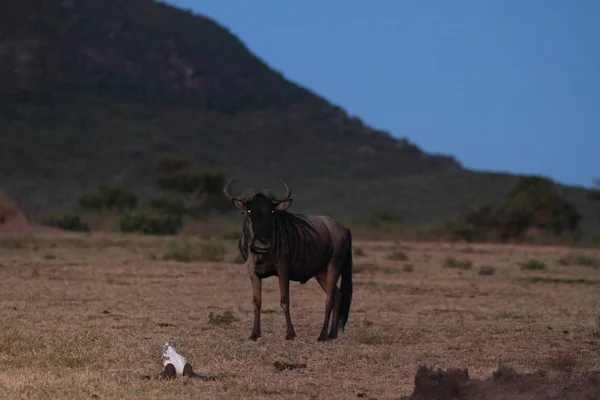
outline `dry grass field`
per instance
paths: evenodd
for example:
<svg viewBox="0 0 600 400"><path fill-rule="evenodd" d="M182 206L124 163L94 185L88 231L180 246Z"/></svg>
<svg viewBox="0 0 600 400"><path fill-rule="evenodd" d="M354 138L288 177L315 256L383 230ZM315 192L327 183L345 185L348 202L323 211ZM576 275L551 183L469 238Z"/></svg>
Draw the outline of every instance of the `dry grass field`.
<svg viewBox="0 0 600 400"><path fill-rule="evenodd" d="M263 337L257 342L248 341L252 320L251 287L246 273L237 260L233 241L202 241L194 237L162 238L96 234L79 236L0 237L0 398L104 399L109 398L397 398L411 393L418 365L468 368L471 377L485 378L500 365L511 365L521 372L545 369L554 374L573 374L600 369L600 252L596 250L543 247L355 241L354 297L346 331L336 340L319 344L316 340L323 318L325 296L316 281L291 285L291 314L298 336L295 341L285 341L285 321L279 306L277 279L269 278L263 284ZM185 378L167 381L142 378L162 371L160 353L166 340L187 357L197 373L219 376L211 382ZM300 368L282 371L274 367L274 362L298 364Z"/></svg>

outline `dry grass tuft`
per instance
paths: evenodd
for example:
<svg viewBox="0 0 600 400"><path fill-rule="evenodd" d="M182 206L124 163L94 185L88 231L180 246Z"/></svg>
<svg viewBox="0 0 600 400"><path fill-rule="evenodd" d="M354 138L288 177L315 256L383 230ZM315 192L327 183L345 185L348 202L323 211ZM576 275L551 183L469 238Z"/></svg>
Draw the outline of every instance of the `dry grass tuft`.
<svg viewBox="0 0 600 400"><path fill-rule="evenodd" d="M520 263L522 271L523 270L540 271L544 271L548 269L545 263L541 261L535 259L531 259L525 262L521 263Z"/></svg>
<svg viewBox="0 0 600 400"><path fill-rule="evenodd" d="M236 251L235 255L231 260L232 263L237 264L244 264L245 262L240 253Z"/></svg>
<svg viewBox="0 0 600 400"><path fill-rule="evenodd" d="M233 322L238 320L230 311L226 311L222 314L214 313L211 311L208 316L208 323L212 325L223 326L228 326Z"/></svg>
<svg viewBox="0 0 600 400"><path fill-rule="evenodd" d="M14 250L23 249L26 247L27 239L22 237L14 236L7 236L5 237L0 237L0 248L5 249L10 249Z"/></svg>
<svg viewBox="0 0 600 400"><path fill-rule="evenodd" d="M397 261L407 261L409 258L404 251L398 250L397 250L393 252L386 257L388 260Z"/></svg>
<svg viewBox="0 0 600 400"><path fill-rule="evenodd" d="M472 263L470 260L466 259L461 260L450 256L444 260L444 267L448 268L464 270L468 270L472 268Z"/></svg>
<svg viewBox="0 0 600 400"><path fill-rule="evenodd" d="M598 339L600 339L600 315L598 315L595 317L594 324L592 334L592 336Z"/></svg>
<svg viewBox="0 0 600 400"><path fill-rule="evenodd" d="M559 259L559 264L565 266L575 265L578 266L586 266L594 268L600 268L600 261L596 258L583 254L568 253Z"/></svg>
<svg viewBox="0 0 600 400"><path fill-rule="evenodd" d="M573 353L568 351L560 351L559 353L551 357L548 361L548 366L553 369L557 371L564 372L572 372L576 366L577 362L575 357Z"/></svg>
<svg viewBox="0 0 600 400"><path fill-rule="evenodd" d="M195 262L219 262L223 260L227 252L226 248L218 242L208 241L175 241L169 246L170 248L163 254L163 259L169 261L174 261L186 263Z"/></svg>
<svg viewBox="0 0 600 400"><path fill-rule="evenodd" d="M483 276L490 276L495 274L496 270L493 266L481 266L478 273Z"/></svg>
<svg viewBox="0 0 600 400"><path fill-rule="evenodd" d="M368 273L375 273L380 270L379 269L379 265L377 263L366 261L368 262L364 262L354 263L353 267L353 273L357 274Z"/></svg>
<svg viewBox="0 0 600 400"><path fill-rule="evenodd" d="M396 265L391 265L383 263L378 263L374 261L370 262L355 263L353 266L353 273L358 274L368 273L373 274L377 273L390 274L398 274L402 272L412 272L405 267L401 268Z"/></svg>
<svg viewBox="0 0 600 400"><path fill-rule="evenodd" d="M588 285L600 285L600 280L595 280L584 278L567 278L549 277L545 277L533 276L535 277L524 278L523 280L528 282L535 283L541 283L562 284L573 285L577 284Z"/></svg>
<svg viewBox="0 0 600 400"><path fill-rule="evenodd" d="M361 247L354 247L353 251L353 255L357 257L364 257L367 255Z"/></svg>

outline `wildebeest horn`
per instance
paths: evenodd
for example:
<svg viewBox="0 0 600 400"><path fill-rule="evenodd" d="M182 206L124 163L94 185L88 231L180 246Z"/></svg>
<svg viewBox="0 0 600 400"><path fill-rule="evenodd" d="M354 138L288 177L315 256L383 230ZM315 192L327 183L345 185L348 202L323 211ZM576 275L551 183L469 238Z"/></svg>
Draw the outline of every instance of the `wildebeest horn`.
<svg viewBox="0 0 600 400"><path fill-rule="evenodd" d="M229 193L229 189L231 185L236 178L232 178L225 186L223 189L223 193L231 200L233 199L233 196Z"/></svg>
<svg viewBox="0 0 600 400"><path fill-rule="evenodd" d="M291 189L290 189L282 179L280 179L281 184L283 185L285 189L285 193L283 199L277 199L278 202L282 202L287 200L291 197L292 193Z"/></svg>

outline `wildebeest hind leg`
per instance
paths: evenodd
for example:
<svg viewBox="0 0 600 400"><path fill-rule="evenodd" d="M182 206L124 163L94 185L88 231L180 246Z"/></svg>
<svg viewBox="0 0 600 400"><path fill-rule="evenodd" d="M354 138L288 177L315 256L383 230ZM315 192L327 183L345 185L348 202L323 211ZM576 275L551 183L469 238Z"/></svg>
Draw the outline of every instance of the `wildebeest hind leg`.
<svg viewBox="0 0 600 400"><path fill-rule="evenodd" d="M341 303L341 293L336 285L335 290L334 306L333 309L331 328L328 338L333 339L337 338L338 333L339 319L339 315ZM315 277L317 281L327 295L327 274L324 270L323 272L318 273Z"/></svg>
<svg viewBox="0 0 600 400"><path fill-rule="evenodd" d="M331 263L327 268L327 272L324 271L317 274L315 277L325 292L326 294L326 303L324 320L322 329L317 341L324 341L328 339L332 339L337 337L337 327L336 318L339 318L339 311L341 296L336 284L339 277L339 273ZM329 327L329 322L333 310L333 320L331 333L328 336L327 332Z"/></svg>
<svg viewBox="0 0 600 400"><path fill-rule="evenodd" d="M339 289L335 285L334 306L332 316L331 330L328 336L329 339L334 339L338 337L338 328L340 320L341 293Z"/></svg>

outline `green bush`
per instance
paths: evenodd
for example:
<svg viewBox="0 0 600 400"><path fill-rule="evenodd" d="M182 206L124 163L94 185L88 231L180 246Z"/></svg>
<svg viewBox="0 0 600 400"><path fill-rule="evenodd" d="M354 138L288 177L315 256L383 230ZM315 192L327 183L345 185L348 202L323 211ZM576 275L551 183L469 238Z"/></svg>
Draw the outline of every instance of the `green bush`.
<svg viewBox="0 0 600 400"><path fill-rule="evenodd" d="M452 232L454 236L468 241L479 240L494 240L499 239L503 241L522 239L525 233L531 228L536 228L547 233L558 236L566 232L576 236L579 230L580 215L573 205L563 198L554 182L546 178L534 176L525 176L520 179L501 203L485 205L473 208L464 209L457 220L448 225L448 229Z"/></svg>
<svg viewBox="0 0 600 400"><path fill-rule="evenodd" d="M144 228L148 223L148 218L145 214L135 213L126 213L121 216L119 223L120 231L124 233L142 232Z"/></svg>
<svg viewBox="0 0 600 400"><path fill-rule="evenodd" d="M126 184L119 182L106 182L99 185L98 189L100 195L104 197L106 208L111 209L115 209L119 211L132 210L137 207L138 199L136 195L132 192Z"/></svg>
<svg viewBox="0 0 600 400"><path fill-rule="evenodd" d="M105 199L103 195L99 193L91 193L87 194L83 194L78 198L78 202L80 207L87 210L100 211L104 209L106 205Z"/></svg>
<svg viewBox="0 0 600 400"><path fill-rule="evenodd" d="M81 219L78 215L62 215L64 216L50 218L43 223L46 225L56 227L64 230L73 231L82 231L86 232L90 231L89 224L85 221Z"/></svg>
<svg viewBox="0 0 600 400"><path fill-rule="evenodd" d="M127 185L121 182L114 182L110 181L102 183L98 186L98 191L94 193L90 193L81 195L78 200L80 207L90 210L99 211L105 209L113 209L120 211L132 210L136 208L138 204L138 198L130 189Z"/></svg>
<svg viewBox="0 0 600 400"><path fill-rule="evenodd" d="M150 201L150 206L156 211L160 213L175 215L183 215L187 213L187 208L183 199L179 197L165 195L153 198Z"/></svg>

